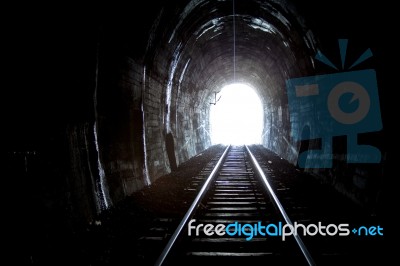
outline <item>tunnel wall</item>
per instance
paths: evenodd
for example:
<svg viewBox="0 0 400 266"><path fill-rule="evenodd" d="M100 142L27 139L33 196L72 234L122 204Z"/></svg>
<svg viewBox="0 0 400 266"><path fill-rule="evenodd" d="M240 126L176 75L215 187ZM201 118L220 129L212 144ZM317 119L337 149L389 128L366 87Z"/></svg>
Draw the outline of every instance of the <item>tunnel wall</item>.
<svg viewBox="0 0 400 266"><path fill-rule="evenodd" d="M166 137L164 126L165 103L163 101L163 80L158 78L157 74L150 71L146 73L146 81L143 99L144 122L146 143L145 143L147 158L147 164L150 181L155 181L160 175L168 173L170 170L170 166L165 143Z"/></svg>
<svg viewBox="0 0 400 266"><path fill-rule="evenodd" d="M304 120L292 120L297 118L295 116L290 117L288 101L285 80L293 78L321 75L328 75L333 72L317 62L318 68L312 69L308 72L290 71L281 70L273 76L278 77L269 88L273 92L267 97L263 96L264 110L264 125L265 125L262 145L271 150L297 167L301 171L307 172L321 183L332 187L340 193L369 211L375 214L382 211L382 202L383 180L386 156L384 141L384 131L360 134L354 131L354 136L358 137L358 144L364 144L371 145L379 149L381 153L381 159L379 163L349 163L347 160L349 156L347 138L352 137L351 134L347 135L332 137L332 143L320 156L332 156L332 166L321 168L303 168L299 167L297 162L300 154L308 149L311 150L320 150L322 140L318 138L300 141L295 139L301 139L304 129ZM380 66L374 62L370 62L363 67L373 69ZM318 125L310 125L310 132L317 136ZM366 44L362 42L353 44L361 47ZM302 65L298 70L308 69ZM280 73L286 73L283 77L279 78ZM287 69L293 69L293 66L289 66ZM296 59L295 64L300 63ZM378 80L378 85L382 82Z"/></svg>
<svg viewBox="0 0 400 266"><path fill-rule="evenodd" d="M189 63L180 58L177 52L167 47L174 47L174 42L170 46L166 47L159 51L148 68L146 67L143 104L145 120L148 168L151 179L155 180L160 176L167 173L172 169L173 170L182 163L210 146L209 125L207 124L209 111L208 106L198 100L197 96L186 92L191 91L196 91L196 84L182 82L183 74ZM166 58L175 58L171 63ZM185 84L189 84L192 86L189 90Z"/></svg>
<svg viewBox="0 0 400 266"><path fill-rule="evenodd" d="M102 31L98 46L97 83L94 94L95 127L97 142L96 146L98 154L91 159L98 161L91 163L96 167L97 175L102 171L97 169L101 166L104 172L103 193L100 188L96 195L101 198L99 201L109 201L109 205L117 202L136 191L152 183L159 177L168 173L187 160L210 146L210 139L207 121L209 112L208 106L197 100L196 95L190 95L182 82L184 75L179 71L184 71L190 61L176 60L172 63L164 58L170 58L174 56L173 44L156 51L151 63L147 64L140 58L132 58L126 49L121 49L121 43L112 42L113 28ZM177 75L171 69L176 69ZM107 194L102 197L99 193Z"/></svg>
<svg viewBox="0 0 400 266"><path fill-rule="evenodd" d="M332 137L332 144L322 156L332 156L332 167L324 168L300 168L298 165L299 154L309 149L321 150L321 138L300 141L296 140L303 132L304 128L300 128L304 121L291 121L294 117L290 117L285 80L293 77L316 76L316 72L308 72L310 73L288 72L286 77L279 78L274 81L268 89L273 92L266 97L261 96L264 107L264 129L262 141L262 145L275 153L282 158L287 160L301 171L308 173L322 184L330 186L346 197L358 204L372 213L382 212L382 196L384 169L386 157L385 148L383 142L383 131L371 133L363 134L359 137L359 143L371 145L380 149L382 158L380 163L348 163L347 142L347 136ZM315 125L310 127L311 132L315 132L316 128ZM279 77L279 73L276 73L275 77Z"/></svg>
<svg viewBox="0 0 400 266"><path fill-rule="evenodd" d="M146 185L143 168L144 164L143 149L143 117L141 109L141 67L130 58L122 54L116 56L107 50L107 47L101 47L99 55L98 85L96 95L96 104L99 151L104 169L111 201L116 202L135 191Z"/></svg>

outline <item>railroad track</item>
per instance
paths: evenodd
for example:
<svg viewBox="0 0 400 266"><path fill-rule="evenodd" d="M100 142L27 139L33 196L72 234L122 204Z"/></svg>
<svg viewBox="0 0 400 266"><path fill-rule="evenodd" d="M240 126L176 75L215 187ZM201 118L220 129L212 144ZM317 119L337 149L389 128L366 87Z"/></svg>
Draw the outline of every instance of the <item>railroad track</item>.
<svg viewBox="0 0 400 266"><path fill-rule="evenodd" d="M249 265L267 264L274 265L314 265L313 259L299 236L288 236L283 240L279 232L284 224L292 224L283 207L271 187L261 167L247 146L228 146L213 168L208 169L210 173L208 177L200 176L197 185L202 186L194 201L168 242L155 265L200 265L206 265L212 263L245 263ZM268 230L266 225L271 225ZM267 229L270 234L266 234Z"/></svg>

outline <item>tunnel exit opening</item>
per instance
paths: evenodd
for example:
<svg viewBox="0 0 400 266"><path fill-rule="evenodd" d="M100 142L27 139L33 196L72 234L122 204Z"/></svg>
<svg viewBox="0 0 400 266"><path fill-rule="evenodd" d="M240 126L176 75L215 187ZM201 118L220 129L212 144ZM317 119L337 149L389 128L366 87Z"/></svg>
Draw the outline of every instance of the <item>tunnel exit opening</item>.
<svg viewBox="0 0 400 266"><path fill-rule="evenodd" d="M213 98L210 104L210 118L211 140L212 144L230 144L234 145L253 144L260 144L263 128L263 108L260 99L254 89L244 84L235 83L224 87L221 91L214 92Z"/></svg>

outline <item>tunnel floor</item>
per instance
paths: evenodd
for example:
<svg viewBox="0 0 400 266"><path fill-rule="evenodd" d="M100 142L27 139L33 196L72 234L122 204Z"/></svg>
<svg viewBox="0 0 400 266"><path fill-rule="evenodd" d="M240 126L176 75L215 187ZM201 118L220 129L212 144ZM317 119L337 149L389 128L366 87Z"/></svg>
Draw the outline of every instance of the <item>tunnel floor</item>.
<svg viewBox="0 0 400 266"><path fill-rule="evenodd" d="M149 238L149 230L157 224L163 223L173 227L178 224L196 196L196 192L186 190L190 183L192 177L199 173L209 161L224 150L224 146L216 144L188 161L180 165L177 170L165 176L161 177L150 186L134 194L100 215L92 224L75 227L73 232L65 232L65 228L55 226L45 234L36 234L37 241L33 240L30 252L30 264L52 264L67 263L83 265L99 265L103 264L122 265L134 263L136 265L152 265L160 254L171 232L162 232L164 239L155 239L150 247L142 245L143 238ZM286 182L297 196L296 200L303 206L307 206L311 224L320 221L337 224L343 222L353 225L382 225L380 218L369 213L339 193L330 186L321 184L313 177L303 172L258 144L250 147L257 158L258 156L272 168L275 182ZM332 242L333 248L329 254L321 248L327 239L314 238L302 239L323 265L328 264L331 256L351 248L351 257L339 258L346 262L360 262L360 260L367 262L371 259L383 261L385 257L384 252L383 238L373 237L356 238L351 237L340 242ZM285 197L277 190L277 196L282 198L281 202L285 207ZM286 210L290 217L292 210ZM39 238L44 237L44 241Z"/></svg>

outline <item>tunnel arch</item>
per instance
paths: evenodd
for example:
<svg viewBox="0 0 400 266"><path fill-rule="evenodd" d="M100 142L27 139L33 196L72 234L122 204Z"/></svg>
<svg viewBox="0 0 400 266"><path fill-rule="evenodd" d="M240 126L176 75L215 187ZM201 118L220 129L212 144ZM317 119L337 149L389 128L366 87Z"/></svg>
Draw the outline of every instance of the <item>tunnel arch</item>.
<svg viewBox="0 0 400 266"><path fill-rule="evenodd" d="M233 24L232 1L189 1L186 5L177 7L172 11L180 16L168 20L163 18L169 17L168 10L163 9L162 15L153 26L151 35L163 36L163 40L149 40L146 57L151 59L145 63L162 75L166 84L159 89L164 98L159 102L166 108L161 111L165 117L164 130L168 134L172 134L176 142L176 159L178 164L188 159L211 144L208 105L213 96L213 91L233 82ZM290 77L303 75L313 70L313 62L312 55L316 46L312 34L305 26L290 3L283 1L279 3L256 1L235 1L236 77L237 81L256 88L263 104L275 110L266 110L271 113L283 112L276 121L276 115L264 117L275 119L266 123L277 125L264 132L262 143L281 154L293 149L279 148L287 145L287 141L277 139L270 136L283 133L289 141L288 129L283 132L276 132L284 124L288 122L287 103L285 92L285 80ZM178 123L188 113L193 113L192 123L184 120L183 126ZM179 100L187 97L192 100L184 103ZM172 58L167 63L163 58ZM158 23L163 20L166 24ZM293 153L292 160L296 159Z"/></svg>
<svg viewBox="0 0 400 266"><path fill-rule="evenodd" d="M248 85L254 89L264 107L263 122L263 131L260 143L290 161L295 163L297 144L291 143L289 118L285 85L286 79L314 73L313 57L317 45L312 33L306 26L293 5L288 1L251 1L235 0L235 14L232 8L233 1L217 1L193 0L173 2L169 4L158 3L152 7L154 16L147 20L148 34L142 34L146 39L142 46L129 48L130 39L114 42L115 29L127 21L106 21L99 38L99 79L97 89L97 104L95 108L97 113L99 153L103 159L106 179L109 187L111 201L116 201L149 184L212 145L210 122L210 102L213 98L213 92L234 82ZM129 123L128 131L120 132ZM127 11L126 17L133 15ZM112 109L117 104L118 110ZM127 102L124 98L133 100Z"/></svg>
<svg viewBox="0 0 400 266"><path fill-rule="evenodd" d="M336 23L347 27L345 20L328 25L333 20L326 20L323 26L315 27L324 16L307 9L311 6L326 7L317 0L303 8L303 2L287 0L235 0L235 14L232 8L232 0L212 1L204 0L154 1L138 4L132 2L127 6L100 6L93 20L83 22L75 27L70 24L62 32L68 34L59 40L66 40L70 58L62 59L72 61L68 83L64 83L68 101L74 105L61 105L59 112L64 119L66 130L59 134L67 139L60 140L70 163L67 167L69 189L73 195L71 201L84 203L79 205L79 210L89 217L100 211L101 207L93 208L102 200L96 191L97 175L104 170L104 189L109 192L106 200L110 206L139 190L154 183L158 178L170 172L212 145L210 122L210 102L214 97L213 92L235 82L253 87L263 106L263 131L260 144L295 165L302 145L294 141L291 132L294 127L300 135L299 125L293 125L289 115L288 100L285 83L287 79L330 73L326 68L316 68L314 57L318 49L338 52L332 48L339 36L330 36L337 28ZM345 161L344 154L338 154L334 159L340 162ZM365 25L365 33L371 34L370 28ZM353 187L349 185L346 193L350 194ZM97 170L99 162L96 158L100 158L101 169ZM92 129L96 125L96 140ZM315 173L331 174L326 170ZM353 32L358 32L358 28L352 28ZM235 72L233 65L235 52Z"/></svg>

